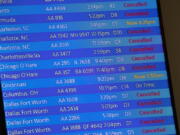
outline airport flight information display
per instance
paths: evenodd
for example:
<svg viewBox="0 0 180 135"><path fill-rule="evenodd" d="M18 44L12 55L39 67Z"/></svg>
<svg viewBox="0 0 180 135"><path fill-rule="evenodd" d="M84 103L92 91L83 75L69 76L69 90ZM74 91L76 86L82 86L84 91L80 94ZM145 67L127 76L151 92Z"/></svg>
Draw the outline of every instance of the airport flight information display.
<svg viewBox="0 0 180 135"><path fill-rule="evenodd" d="M0 75L2 83L2 89L4 104L6 122L8 135L176 135L176 132L166 67L166 63L164 55L162 37L160 27L158 9L156 0L0 0Z"/></svg>

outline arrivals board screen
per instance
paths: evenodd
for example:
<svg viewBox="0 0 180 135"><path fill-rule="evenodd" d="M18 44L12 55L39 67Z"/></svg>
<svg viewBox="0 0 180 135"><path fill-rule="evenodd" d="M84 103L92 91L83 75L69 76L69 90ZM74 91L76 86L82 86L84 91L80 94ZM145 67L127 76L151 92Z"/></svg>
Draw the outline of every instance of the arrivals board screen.
<svg viewBox="0 0 180 135"><path fill-rule="evenodd" d="M170 87L164 52L164 46L162 38L157 2L156 0L0 0L0 74L6 123L8 135L177 135L176 131Z"/></svg>

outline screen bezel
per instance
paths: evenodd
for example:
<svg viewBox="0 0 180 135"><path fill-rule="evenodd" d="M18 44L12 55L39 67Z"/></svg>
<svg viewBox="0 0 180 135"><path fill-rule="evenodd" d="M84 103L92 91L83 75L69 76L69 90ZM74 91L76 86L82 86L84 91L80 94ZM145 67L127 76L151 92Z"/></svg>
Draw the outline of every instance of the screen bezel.
<svg viewBox="0 0 180 135"><path fill-rule="evenodd" d="M0 81L0 135L7 135L7 130L6 126L5 113L4 108L3 97L1 85L1 79Z"/></svg>
<svg viewBox="0 0 180 135"><path fill-rule="evenodd" d="M160 24L160 28L162 40L163 53L165 57L166 72L167 72L168 79L167 79L169 84L167 85L169 85L170 95L172 106L174 119L175 123L176 133L178 135L180 134L179 126L178 122L176 109L175 104L175 100L173 88L172 83L171 75L170 70L170 66L168 56L168 52L165 35L163 20L162 16L163 14L161 10L161 2L160 0L156 0L157 3L158 17ZM5 115L3 99L2 88L3 87L0 87L0 134L7 135L7 131ZM1 84L0 82L0 86L1 86Z"/></svg>
<svg viewBox="0 0 180 135"><path fill-rule="evenodd" d="M166 41L164 25L163 20L163 14L161 8L161 0L155 0L157 1L158 17L160 24L160 30L162 38L162 45L165 58L165 62L167 75L168 76L167 78L169 85L170 96L172 105L174 119L176 131L176 134L179 135L180 133L178 120L177 115L176 107L175 102L174 91L172 83L170 68L170 66L168 54L168 50Z"/></svg>

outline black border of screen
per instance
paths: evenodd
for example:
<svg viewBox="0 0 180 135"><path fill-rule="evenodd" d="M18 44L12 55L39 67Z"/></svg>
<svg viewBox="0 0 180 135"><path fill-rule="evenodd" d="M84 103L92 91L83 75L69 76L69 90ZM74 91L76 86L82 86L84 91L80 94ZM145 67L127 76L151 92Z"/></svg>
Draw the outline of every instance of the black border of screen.
<svg viewBox="0 0 180 135"><path fill-rule="evenodd" d="M178 121L177 117L177 113L175 107L175 100L171 77L172 77L170 71L170 66L168 56L168 52L165 35L163 20L162 15L163 14L161 10L161 2L160 0L156 0L157 4L158 16L160 24L160 29L163 43L162 47L163 45L163 50L165 58L166 69L168 77L168 81L170 90L170 93L172 105L174 117L175 124L176 130L176 134L179 135L180 133ZM0 86L0 135L3 134L3 135L7 135L7 131L6 124L5 115L3 99L2 89ZM0 85L1 87L1 82Z"/></svg>
<svg viewBox="0 0 180 135"><path fill-rule="evenodd" d="M162 47L163 45L163 50L165 58L166 69L167 73L169 86L171 101L173 112L174 120L175 124L176 132L177 135L180 135L179 125L178 120L177 113L175 105L175 102L174 91L172 83L170 68L169 58L167 45L166 41L164 25L163 20L163 15L161 7L161 0L156 0L158 9L158 16L160 24L160 28L162 39L163 44Z"/></svg>
<svg viewBox="0 0 180 135"><path fill-rule="evenodd" d="M3 99L3 95L2 91L1 82L0 83L0 135L7 135L7 131L6 124L5 115L4 106Z"/></svg>

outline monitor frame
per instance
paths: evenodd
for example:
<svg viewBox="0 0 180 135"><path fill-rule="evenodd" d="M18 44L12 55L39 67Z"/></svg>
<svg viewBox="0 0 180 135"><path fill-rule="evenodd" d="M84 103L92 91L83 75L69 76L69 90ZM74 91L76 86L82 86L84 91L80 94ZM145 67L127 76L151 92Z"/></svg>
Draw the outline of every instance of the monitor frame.
<svg viewBox="0 0 180 135"><path fill-rule="evenodd" d="M177 114L175 103L174 89L172 83L170 68L170 64L169 61L170 61L168 56L168 52L166 39L165 34L165 29L164 29L165 27L163 21L163 13L161 7L161 0L155 0L157 1L158 13L160 25L160 30L162 38L162 45L165 58L165 62L167 74L168 78L167 78L169 85L170 96L171 98L172 106L174 119L176 131L177 133L175 134L179 135L180 133L179 124Z"/></svg>
<svg viewBox="0 0 180 135"><path fill-rule="evenodd" d="M0 82L0 135L7 135L6 121L5 116L4 105L3 101L3 97L1 85L1 80Z"/></svg>

